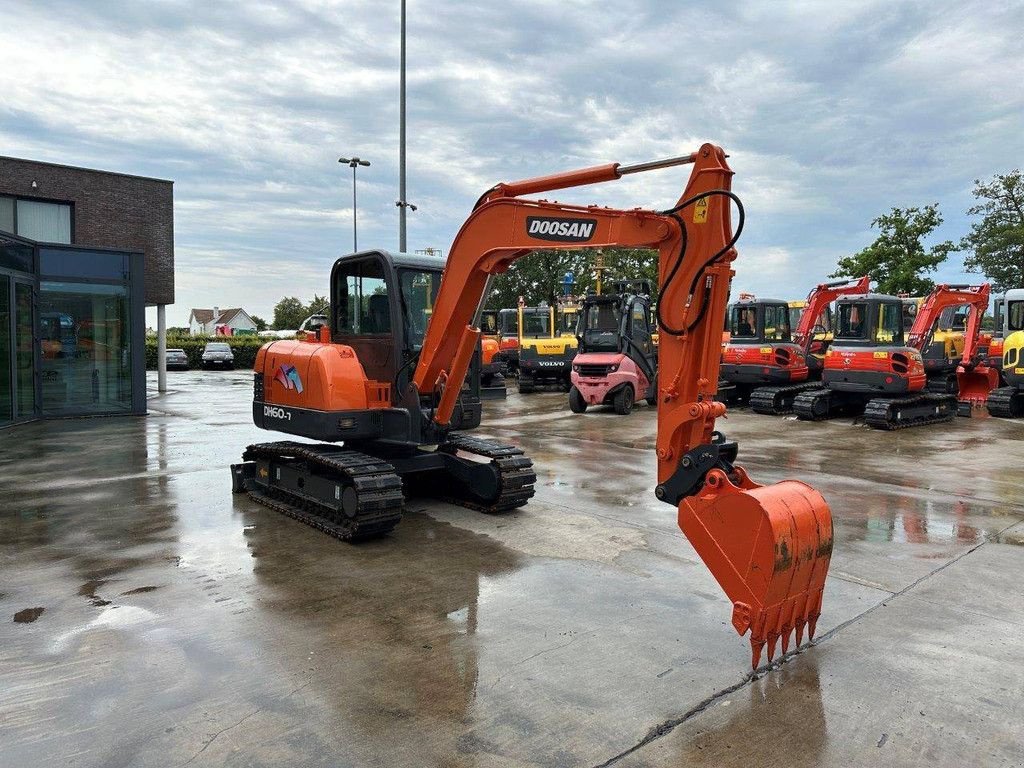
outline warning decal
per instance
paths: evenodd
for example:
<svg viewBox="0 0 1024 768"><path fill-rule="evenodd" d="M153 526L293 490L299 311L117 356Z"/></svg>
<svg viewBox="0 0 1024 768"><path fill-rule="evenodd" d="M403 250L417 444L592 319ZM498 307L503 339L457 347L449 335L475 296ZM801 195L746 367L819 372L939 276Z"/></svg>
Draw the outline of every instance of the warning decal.
<svg viewBox="0 0 1024 768"><path fill-rule="evenodd" d="M693 223L698 224L706 223L708 215L708 201L706 198L702 198L694 204L694 210Z"/></svg>

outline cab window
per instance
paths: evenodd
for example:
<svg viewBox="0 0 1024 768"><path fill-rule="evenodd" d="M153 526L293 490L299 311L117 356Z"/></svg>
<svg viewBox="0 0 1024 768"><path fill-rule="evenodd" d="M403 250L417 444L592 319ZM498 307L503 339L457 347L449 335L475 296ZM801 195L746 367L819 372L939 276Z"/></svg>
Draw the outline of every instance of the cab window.
<svg viewBox="0 0 1024 768"><path fill-rule="evenodd" d="M867 338L865 321L868 307L867 302L852 302L838 305L837 318L836 339L863 339Z"/></svg>
<svg viewBox="0 0 1024 768"><path fill-rule="evenodd" d="M635 303L632 308L631 321L631 337L634 343L642 347L650 341L650 330L648 325L647 314L644 307L639 303Z"/></svg>
<svg viewBox="0 0 1024 768"><path fill-rule="evenodd" d="M376 258L347 264L337 271L335 284L336 306L335 328L337 333L344 335L390 335L392 330L388 289L382 264Z"/></svg>
<svg viewBox="0 0 1024 768"><path fill-rule="evenodd" d="M769 341L788 342L791 338L789 319L789 308L785 305L766 305L764 309L764 340Z"/></svg>
<svg viewBox="0 0 1024 768"><path fill-rule="evenodd" d="M414 350L421 348L439 288L442 274L438 271L407 269L399 269L399 281L404 301L407 345Z"/></svg>
<svg viewBox="0 0 1024 768"><path fill-rule="evenodd" d="M1008 330L1011 332L1024 330L1024 301L1018 300L1016 301L1008 301L1006 310Z"/></svg>
<svg viewBox="0 0 1024 768"><path fill-rule="evenodd" d="M536 338L549 336L549 316L548 312L530 312L528 313L524 311L523 318L523 336Z"/></svg>
<svg viewBox="0 0 1024 768"><path fill-rule="evenodd" d="M481 330L486 335L495 335L498 333L497 314L493 312L484 312L481 316Z"/></svg>
<svg viewBox="0 0 1024 768"><path fill-rule="evenodd" d="M732 337L737 338L756 338L757 332L756 310L754 306L750 305L734 305L731 310L729 328Z"/></svg>
<svg viewBox="0 0 1024 768"><path fill-rule="evenodd" d="M878 322L875 329L874 340L878 343L887 344L902 342L903 323L902 310L899 306L889 303L879 304Z"/></svg>

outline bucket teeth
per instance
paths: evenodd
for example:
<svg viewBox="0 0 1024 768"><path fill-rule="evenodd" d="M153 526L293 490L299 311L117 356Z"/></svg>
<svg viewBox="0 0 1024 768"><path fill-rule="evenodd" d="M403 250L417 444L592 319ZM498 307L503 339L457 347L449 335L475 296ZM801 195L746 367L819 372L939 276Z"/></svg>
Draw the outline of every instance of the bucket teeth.
<svg viewBox="0 0 1024 768"><path fill-rule="evenodd" d="M787 480L770 486L757 486L740 469L734 478L714 469L708 476L705 489L700 494L683 498L678 506L679 525L733 603L732 625L741 636L750 631L753 668L757 669L766 650L769 663L774 661L781 637L781 654L788 654L793 640L789 634L795 630L796 647L802 643L805 627L812 637L821 609L822 597L832 552L833 530L829 506L817 491L798 481Z"/></svg>
<svg viewBox="0 0 1024 768"><path fill-rule="evenodd" d="M752 669L756 671L759 665L764 646L764 641L759 639L755 639L752 637L750 641L752 652Z"/></svg>

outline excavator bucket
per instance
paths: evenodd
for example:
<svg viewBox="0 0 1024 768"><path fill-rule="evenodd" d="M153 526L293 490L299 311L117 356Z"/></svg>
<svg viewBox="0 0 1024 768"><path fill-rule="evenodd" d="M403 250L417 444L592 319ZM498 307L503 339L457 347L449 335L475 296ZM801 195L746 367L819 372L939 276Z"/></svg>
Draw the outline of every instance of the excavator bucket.
<svg viewBox="0 0 1024 768"><path fill-rule="evenodd" d="M741 636L751 631L752 667L757 669L766 646L768 662L773 661L780 640L783 655L789 650L792 636L796 648L802 644L806 628L808 639L812 639L821 610L823 592L833 544L832 518L828 505L819 493L802 482L790 480L763 487L751 481L741 468L736 467L732 480L719 468L708 472L701 492L683 499L679 505L679 526L733 603L732 625Z"/></svg>
<svg viewBox="0 0 1024 768"><path fill-rule="evenodd" d="M989 393L999 386L999 374L997 370L981 363L968 370L962 365L957 368L957 379L959 390L959 402L968 409L980 407L986 403Z"/></svg>

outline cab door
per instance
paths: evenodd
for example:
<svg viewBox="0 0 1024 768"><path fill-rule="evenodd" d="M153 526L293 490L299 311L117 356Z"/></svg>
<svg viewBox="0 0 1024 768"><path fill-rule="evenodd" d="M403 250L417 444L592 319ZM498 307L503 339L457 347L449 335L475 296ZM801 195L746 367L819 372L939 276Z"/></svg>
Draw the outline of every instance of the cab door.
<svg viewBox="0 0 1024 768"><path fill-rule="evenodd" d="M369 379L391 384L397 372L395 328L400 327L400 316L396 310L398 287L393 284L392 271L379 253L339 263L335 268L332 281L332 341L353 347Z"/></svg>

